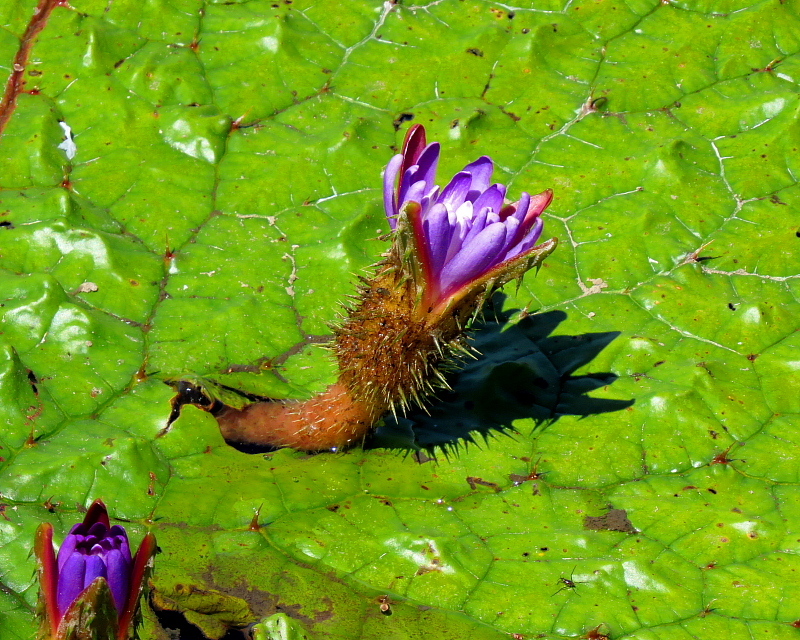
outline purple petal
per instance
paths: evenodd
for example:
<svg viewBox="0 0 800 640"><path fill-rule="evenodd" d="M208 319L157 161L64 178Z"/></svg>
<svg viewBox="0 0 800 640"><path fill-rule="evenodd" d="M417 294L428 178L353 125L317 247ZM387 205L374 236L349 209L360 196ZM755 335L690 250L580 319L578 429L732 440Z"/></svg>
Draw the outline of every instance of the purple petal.
<svg viewBox="0 0 800 640"><path fill-rule="evenodd" d="M523 240L516 247L512 247L503 258L503 261L513 258L529 250L535 246L542 233L544 224L542 218L537 218Z"/></svg>
<svg viewBox="0 0 800 640"><path fill-rule="evenodd" d="M534 246L539 239L542 233L544 225L544 221L540 218L537 218L530 230L527 233L522 243L523 247L523 252Z"/></svg>
<svg viewBox="0 0 800 640"><path fill-rule="evenodd" d="M470 193L474 191L477 192L475 197L486 190L489 185L493 170L493 161L487 156L482 156L475 161L465 166L462 171L470 173L472 177L472 182L470 188Z"/></svg>
<svg viewBox="0 0 800 640"><path fill-rule="evenodd" d="M64 564L63 570L59 571L57 594L57 601L59 613L63 615L69 606L78 596L83 590L84 579L86 564L86 556L78 552L69 555Z"/></svg>
<svg viewBox="0 0 800 640"><path fill-rule="evenodd" d="M452 259L458 252L462 248L464 240L473 225L474 212L472 203L466 200L451 217L452 232L445 259L446 262Z"/></svg>
<svg viewBox="0 0 800 640"><path fill-rule="evenodd" d="M122 612L126 604L130 587L130 577L131 563L130 556L126 559L122 551L115 549L107 554L105 560L108 574L107 578L116 606L118 612Z"/></svg>
<svg viewBox="0 0 800 640"><path fill-rule="evenodd" d="M519 228L521 227L521 223L514 217L508 217L503 223L506 228L506 236L504 245L502 249L499 253L500 256L504 256L510 248L514 246L518 242Z"/></svg>
<svg viewBox="0 0 800 640"><path fill-rule="evenodd" d="M412 185L421 181L428 183L428 189L433 188L435 181L435 175L438 162L439 152L439 147L438 143L434 143L425 148L420 157L418 163L407 168L401 180L398 196L398 202L401 203L408 200L407 192Z"/></svg>
<svg viewBox="0 0 800 640"><path fill-rule="evenodd" d="M484 191L474 202L475 211L479 211L485 207L491 208L494 211L499 213L503 206L504 196L505 189L501 188L503 186L495 184Z"/></svg>
<svg viewBox="0 0 800 640"><path fill-rule="evenodd" d="M400 201L399 204L400 210L408 202L416 202L420 204L426 190L426 183L423 181L419 181L410 186L405 195Z"/></svg>
<svg viewBox="0 0 800 640"><path fill-rule="evenodd" d="M383 178L384 205L386 214L392 229L396 227L397 204L395 200L395 193L397 176L403 161L403 156L398 154L391 159L384 171Z"/></svg>
<svg viewBox="0 0 800 640"><path fill-rule="evenodd" d="M67 560L79 544L85 538L82 535L68 534L58 551L58 561L57 559L59 573L63 570L63 567Z"/></svg>
<svg viewBox="0 0 800 640"><path fill-rule="evenodd" d="M418 167L417 174L417 180L424 180L430 186L434 185L440 154L440 146L438 142L433 142L424 149L417 162Z"/></svg>
<svg viewBox="0 0 800 640"><path fill-rule="evenodd" d="M93 554L85 556L85 573L83 581L83 589L89 586L93 580L100 576L107 577L107 571L105 563L100 555Z"/></svg>
<svg viewBox="0 0 800 640"><path fill-rule="evenodd" d="M120 550L128 563L132 561L127 534L124 528L118 524L111 527L109 535L113 537L115 543L114 547Z"/></svg>
<svg viewBox="0 0 800 640"><path fill-rule="evenodd" d="M520 199L515 205L516 208L512 216L516 218L520 223L524 222L527 212L529 208L530 200L530 195L526 192L522 192Z"/></svg>
<svg viewBox="0 0 800 640"><path fill-rule="evenodd" d="M427 194L423 196L420 203L423 211L424 212L428 211L437 198L439 193L439 186L434 186Z"/></svg>
<svg viewBox="0 0 800 640"><path fill-rule="evenodd" d="M398 191L397 203L398 205L398 211L402 209L402 205L407 199L407 193L410 187L416 182L415 178L416 172L416 164L405 171L405 173L401 176Z"/></svg>
<svg viewBox="0 0 800 640"><path fill-rule="evenodd" d="M471 185L471 177L469 173L461 172L454 176L450 182L444 189L438 199L438 202L443 203L449 210L453 211L464 202Z"/></svg>
<svg viewBox="0 0 800 640"><path fill-rule="evenodd" d="M506 222L513 220L517 223L515 234L508 237L507 242L507 248L513 247L516 243L520 242L527 231L529 226L526 222L526 213L528 209L530 201L529 193L523 192L519 201L515 204L516 210L506 218Z"/></svg>
<svg viewBox="0 0 800 640"><path fill-rule="evenodd" d="M440 281L443 294L445 295L478 276L494 264L498 262L501 257L498 253L504 245L506 234L506 226L501 223L495 223L488 226L470 241L464 245L462 249L443 269Z"/></svg>
<svg viewBox="0 0 800 640"><path fill-rule="evenodd" d="M448 218L448 212L445 206L439 203L434 205L431 209L423 223L427 242L430 250L431 260L431 270L433 274L438 274L443 266L452 231Z"/></svg>
<svg viewBox="0 0 800 640"><path fill-rule="evenodd" d="M473 214L473 218L470 227L462 241L462 247L467 244L487 226L487 214L490 209L484 208Z"/></svg>
<svg viewBox="0 0 800 640"><path fill-rule="evenodd" d="M536 219L549 205L553 198L553 194L551 190L548 190L530 197L530 203L525 218L526 225L531 224L532 220Z"/></svg>

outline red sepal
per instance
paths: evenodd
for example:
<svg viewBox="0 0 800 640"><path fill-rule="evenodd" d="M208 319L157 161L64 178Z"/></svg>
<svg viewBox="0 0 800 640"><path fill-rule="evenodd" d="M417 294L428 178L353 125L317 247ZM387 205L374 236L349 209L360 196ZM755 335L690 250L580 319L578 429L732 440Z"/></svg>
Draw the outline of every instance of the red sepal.
<svg viewBox="0 0 800 640"><path fill-rule="evenodd" d="M45 620L49 627L51 636L55 636L59 621L59 617L57 605L57 590L58 570L53 543L53 526L49 523L43 523L36 529L34 551L38 561L41 596L43 600Z"/></svg>
<svg viewBox="0 0 800 640"><path fill-rule="evenodd" d="M92 503L84 517L83 523L86 525L87 529L97 522L103 523L107 529L110 529L110 523L106 507L102 500L98 499Z"/></svg>
<svg viewBox="0 0 800 640"><path fill-rule="evenodd" d="M426 134L423 125L416 124L409 129L404 140L402 149L403 161L399 173L395 192L399 194L399 189L407 169L416 164L419 157L426 146Z"/></svg>
<svg viewBox="0 0 800 640"><path fill-rule="evenodd" d="M137 609L137 605L142 593L147 572L156 549L156 538L152 533L148 533L142 541L133 559L130 580L130 590L124 610L119 613L119 628L116 640L127 640L129 628Z"/></svg>
<svg viewBox="0 0 800 640"><path fill-rule="evenodd" d="M411 228L413 240L413 250L422 266L422 276L424 283L424 302L423 306L427 307L428 303L427 301L435 297L437 293L434 289L436 280L432 271L432 258L429 244L426 240L423 223L422 212L422 208L417 202L408 202L405 207L406 212L411 223Z"/></svg>

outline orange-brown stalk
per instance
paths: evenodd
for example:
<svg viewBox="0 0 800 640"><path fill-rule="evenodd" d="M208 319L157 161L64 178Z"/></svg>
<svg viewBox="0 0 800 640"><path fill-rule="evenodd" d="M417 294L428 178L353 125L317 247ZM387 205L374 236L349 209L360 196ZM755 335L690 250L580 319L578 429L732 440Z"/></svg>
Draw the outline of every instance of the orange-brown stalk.
<svg viewBox="0 0 800 640"><path fill-rule="evenodd" d="M291 401L259 402L248 406L241 410L227 407L217 417L223 437L230 442L286 447L302 450L311 451L340 448L361 440L380 414L372 412L364 403L356 401L346 387L336 382L321 394L306 401Z"/></svg>

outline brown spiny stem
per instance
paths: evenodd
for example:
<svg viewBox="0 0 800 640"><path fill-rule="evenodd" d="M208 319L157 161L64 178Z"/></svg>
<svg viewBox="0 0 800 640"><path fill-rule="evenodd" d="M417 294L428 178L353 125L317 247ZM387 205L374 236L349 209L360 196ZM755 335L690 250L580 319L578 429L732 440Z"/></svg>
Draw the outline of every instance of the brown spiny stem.
<svg viewBox="0 0 800 640"><path fill-rule="evenodd" d="M363 402L358 402L342 384L332 385L324 392L306 401L283 401L255 403L239 410L227 406L217 417L223 437L230 442L267 445L309 451L336 449L349 446L362 440L379 415Z"/></svg>
<svg viewBox="0 0 800 640"><path fill-rule="evenodd" d="M388 264L375 277L363 284L358 303L341 326L336 329L334 348L340 371L339 382L352 391L355 397L384 411L397 406L405 407L409 402L420 402L431 389L431 381L442 361L462 339L464 329L474 311L478 296L474 295L450 314L443 316L419 314L419 300L421 296L411 279L405 277L403 271Z"/></svg>
<svg viewBox="0 0 800 640"><path fill-rule="evenodd" d="M474 312L479 297L476 293L446 316L418 316L419 294L415 285L390 258L372 279L363 281L358 302L335 332L333 348L339 367L339 380L320 395L306 401L281 401L253 404L241 410L227 408L217 417L224 437L231 442L283 446L312 451L348 447L361 441L378 418L390 409L407 407L411 402L420 402L431 391L443 360L462 343L464 327Z"/></svg>

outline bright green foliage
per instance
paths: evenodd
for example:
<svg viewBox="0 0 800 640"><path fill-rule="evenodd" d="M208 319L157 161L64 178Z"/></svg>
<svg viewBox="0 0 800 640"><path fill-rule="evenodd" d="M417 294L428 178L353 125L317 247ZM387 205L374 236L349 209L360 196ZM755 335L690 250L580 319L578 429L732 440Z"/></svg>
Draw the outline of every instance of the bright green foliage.
<svg viewBox="0 0 800 640"><path fill-rule="evenodd" d="M429 3L155 0L73 0L55 8L31 49L22 92L0 142L0 638L32 638L36 587L30 550L37 524L52 521L59 541L90 501L101 497L137 542L148 528L159 538L155 599L218 638L229 624L254 624L263 639L560 638L601 637L630 640L788 640L799 637L800 507L800 302L800 7L794 0L590 0L507 3L446 0ZM454 388L430 408L382 425L370 448L312 456L289 451L249 455L224 445L212 416L190 406L168 427L173 392L164 379L202 380L272 397L305 397L326 387L337 373L319 343L360 275L385 250L380 174L410 123L422 123L444 146L441 174L447 177L481 154L491 155L512 192L555 190L544 233L562 242L540 271L496 300L475 343L484 355L453 377ZM10 0L0 6L0 69L8 73L36 1ZM61 121L72 127L77 155L66 156ZM160 638L150 616L143 637Z"/></svg>

